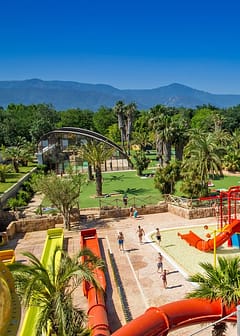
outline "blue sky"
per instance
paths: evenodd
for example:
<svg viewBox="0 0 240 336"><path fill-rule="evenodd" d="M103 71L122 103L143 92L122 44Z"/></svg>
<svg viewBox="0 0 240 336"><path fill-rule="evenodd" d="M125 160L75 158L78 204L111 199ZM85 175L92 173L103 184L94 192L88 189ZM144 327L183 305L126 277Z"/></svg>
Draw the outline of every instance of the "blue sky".
<svg viewBox="0 0 240 336"><path fill-rule="evenodd" d="M227 93L240 94L240 23L239 19L240 5L239 0L164 0L10 0L1 3L0 22L0 80L20 80L34 78L46 80L66 80L87 83L105 83L121 89L142 88L154 88L177 82L198 89L214 93Z"/></svg>

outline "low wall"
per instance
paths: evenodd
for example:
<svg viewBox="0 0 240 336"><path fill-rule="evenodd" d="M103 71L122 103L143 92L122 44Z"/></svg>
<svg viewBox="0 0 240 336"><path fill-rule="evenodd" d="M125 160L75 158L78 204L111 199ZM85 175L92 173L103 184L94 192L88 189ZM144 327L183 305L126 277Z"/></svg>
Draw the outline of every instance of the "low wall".
<svg viewBox="0 0 240 336"><path fill-rule="evenodd" d="M168 212L187 219L197 219L211 217L215 216L214 209L211 207L207 207L188 209L184 208L170 204L168 204Z"/></svg>
<svg viewBox="0 0 240 336"><path fill-rule="evenodd" d="M105 218L129 217L129 208L106 207L100 209L100 218L104 219ZM140 216L142 215L158 213L168 212L168 207L167 203L163 202L160 203L156 205L151 205L139 207L136 207L137 211Z"/></svg>
<svg viewBox="0 0 240 336"><path fill-rule="evenodd" d="M56 225L63 224L63 219L61 215L50 215L48 216L39 216L28 218L22 218L16 221L12 221L7 227L5 231L9 239L13 239L14 235L17 233L23 233L44 230L55 227ZM140 216L143 215L169 212L178 216L188 219L194 219L210 217L214 216L214 208L200 208L188 209L177 206L163 202L156 205L138 207L137 209ZM129 208L119 208L113 207L111 208L107 207L104 209L103 207L99 212L99 216L101 219L108 218L129 217ZM80 220L78 208L74 210L71 216L71 222Z"/></svg>
<svg viewBox="0 0 240 336"><path fill-rule="evenodd" d="M51 228L55 228L55 224L60 224L64 221L62 221L62 216L42 216L44 217L24 218L17 221L13 221L7 226L6 231L7 235L9 239L12 239L16 233L23 233L37 231L46 230Z"/></svg>

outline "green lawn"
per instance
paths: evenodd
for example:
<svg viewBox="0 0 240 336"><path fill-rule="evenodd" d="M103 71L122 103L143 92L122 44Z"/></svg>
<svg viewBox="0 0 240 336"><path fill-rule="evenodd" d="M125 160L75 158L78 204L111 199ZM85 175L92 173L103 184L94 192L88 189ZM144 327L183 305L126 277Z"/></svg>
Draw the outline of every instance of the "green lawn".
<svg viewBox="0 0 240 336"><path fill-rule="evenodd" d="M103 173L103 194L108 197L96 198L96 186L94 181L87 183L89 184L83 186L80 198L80 207L82 208L99 207L100 202L102 206L118 206L123 207L122 198L124 193L127 193L128 199L128 205L136 204L136 206L140 206L148 204L155 204L162 200L162 197L158 190L154 188L154 180L151 176L146 178L137 176L135 171L124 171L120 172ZM0 183L0 194L7 190L9 188L34 167L34 164L27 167L20 167L20 173L18 174L14 173L8 174L7 181L6 183ZM232 186L240 185L240 176L225 176L224 178L213 180L212 181L214 185L210 190L219 189L227 189ZM183 196L179 189L181 183L178 183L176 190L176 195ZM154 173L155 167L150 167L152 168L144 172L146 173ZM49 206L49 202L45 200L42 206Z"/></svg>
<svg viewBox="0 0 240 336"><path fill-rule="evenodd" d="M33 169L37 165L32 163L33 164L30 164L26 167L19 167L19 173L13 173L15 172L9 173L7 174L5 183L0 183L0 194L4 193L4 192L10 188L16 183L25 175Z"/></svg>
<svg viewBox="0 0 240 336"><path fill-rule="evenodd" d="M101 198L96 198L96 186L94 181L88 183L88 185L84 185L80 197L80 208L93 207L99 207L99 201L103 205L112 205L123 206L122 199L124 193L127 193L128 199L128 204L134 204L138 205L149 204L156 204L162 197L158 190L154 188L154 179L150 177L145 178L137 176L135 171L129 171L125 172L121 172L103 173L103 194L108 196ZM148 171L152 173L152 170Z"/></svg>
<svg viewBox="0 0 240 336"><path fill-rule="evenodd" d="M100 201L102 205L108 205L123 206L122 201L122 197L125 192L127 192L128 198L128 204L135 204L138 206L145 204L154 204L163 199L158 190L154 188L154 179L149 177L147 178L142 178L136 175L136 171L129 171L125 172L103 173L103 194L111 195L110 197L100 198L101 199L95 197L96 193L96 187L94 181L84 186L80 198L80 208L93 207L98 207ZM212 181L214 185L210 190L219 189L230 189L228 187L240 185L240 176L226 176L223 178ZM182 194L179 190L179 183L176 194L180 197ZM146 173L150 173L154 172L154 169L146 171Z"/></svg>

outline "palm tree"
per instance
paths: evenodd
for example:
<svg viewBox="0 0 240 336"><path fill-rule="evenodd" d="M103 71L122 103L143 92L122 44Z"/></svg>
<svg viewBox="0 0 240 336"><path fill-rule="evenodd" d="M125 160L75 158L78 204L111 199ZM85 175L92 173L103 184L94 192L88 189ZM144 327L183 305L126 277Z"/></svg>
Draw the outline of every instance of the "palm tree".
<svg viewBox="0 0 240 336"><path fill-rule="evenodd" d="M80 147L80 148L78 153L80 157L87 161L90 165L94 167L96 176L96 195L98 196L102 196L102 169L101 165L114 154L114 149L110 147L107 144L93 140L89 141Z"/></svg>
<svg viewBox="0 0 240 336"><path fill-rule="evenodd" d="M239 290L240 286L240 257L229 258L223 257L218 257L218 264L215 268L211 263L205 262L201 262L200 265L203 269L204 273L198 273L193 275L189 277L189 281L199 284L192 292L188 293L187 298L204 298L210 300L221 300L223 304L229 307L233 305L237 306L239 302L240 298L240 294ZM226 324L223 322L215 324L214 329L212 335L218 336L225 335L226 328Z"/></svg>
<svg viewBox="0 0 240 336"><path fill-rule="evenodd" d="M127 105L125 111L126 109L126 133L127 151L128 155L130 155L130 143L132 130L132 126L134 118L136 111L136 104L134 103L129 103L131 104Z"/></svg>
<svg viewBox="0 0 240 336"><path fill-rule="evenodd" d="M161 105L154 107L150 111L150 115L149 124L155 133L156 139L156 148L160 166L165 165L169 163L171 159L171 147L173 140L174 134L174 130L171 115L172 111Z"/></svg>
<svg viewBox="0 0 240 336"><path fill-rule="evenodd" d="M213 176L222 176L222 164L220 154L222 149L216 140L214 133L205 133L200 131L194 130L190 139L184 150L184 158L182 167L184 172L188 172L197 171L197 174L199 177L202 188L207 195L208 192L208 185L209 175Z"/></svg>
<svg viewBox="0 0 240 336"><path fill-rule="evenodd" d="M42 335L42 332L46 333L50 326L51 332L57 335L67 336L82 335L90 335L90 331L85 326L85 315L84 311L74 306L72 296L73 293L81 283L85 280L93 284L94 287L101 289L94 276L93 270L97 268L103 268L103 261L97 257L88 249L83 249L75 256L71 258L61 248L57 247L54 252L51 265L47 268L43 266L39 259L29 252L23 253L29 260L30 264L24 264L17 262L10 266L15 282L16 291L20 298L25 308L37 305L40 309L36 327L36 336ZM61 252L61 261L59 266L56 270L56 265L58 257ZM87 256L87 261L83 261L83 257Z"/></svg>
<svg viewBox="0 0 240 336"><path fill-rule="evenodd" d="M5 183L6 181L6 177L9 172L11 172L12 168L11 165L5 164L0 164L0 181L1 183Z"/></svg>
<svg viewBox="0 0 240 336"><path fill-rule="evenodd" d="M19 167L20 161L22 157L21 153L21 149L18 147L7 147L9 148L2 147L2 152L4 159L9 160L11 160L13 168L16 173L19 173Z"/></svg>
<svg viewBox="0 0 240 336"><path fill-rule="evenodd" d="M123 102L124 101L118 101L115 106L114 109L115 112L118 118L118 126L120 130L121 134L121 139L122 147L124 150L124 144L126 139L125 130L125 111L125 106Z"/></svg>
<svg viewBox="0 0 240 336"><path fill-rule="evenodd" d="M142 176L142 173L145 168L146 170L150 162L150 159L148 158L147 157L143 151L136 151L133 156L134 162L135 160L135 165L137 173L138 176Z"/></svg>
<svg viewBox="0 0 240 336"><path fill-rule="evenodd" d="M163 194L170 194L174 193L175 189L176 182L180 179L180 165L178 161L174 161L164 167L159 167L156 171L156 173L154 179L154 186Z"/></svg>

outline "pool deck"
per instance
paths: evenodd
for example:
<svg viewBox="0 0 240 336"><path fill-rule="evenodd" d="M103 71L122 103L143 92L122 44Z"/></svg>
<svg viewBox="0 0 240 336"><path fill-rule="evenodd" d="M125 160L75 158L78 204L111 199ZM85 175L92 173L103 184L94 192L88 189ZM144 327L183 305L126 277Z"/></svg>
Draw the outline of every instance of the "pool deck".
<svg viewBox="0 0 240 336"><path fill-rule="evenodd" d="M164 304L183 299L188 291L194 288L192 284L187 281L186 275L161 249L161 243L159 247L151 241L150 235L158 227L160 230L177 227L192 227L196 225L215 224L217 220L213 217L194 220L190 220L168 213L145 215L138 219L130 218L122 218L100 219L96 218L86 226L86 223L73 227L71 231L64 231L64 245L71 256L79 251L79 231L88 227L96 227L103 256L106 261L106 274L108 283L107 296L107 307L109 314L109 321L113 332L126 323L110 264L108 255L110 250L115 259L126 298L128 307L128 316L133 319L144 313L146 309L152 306L160 306ZM17 236L14 240L10 241L7 248L15 248L17 260L25 261L21 253L28 250L40 258L46 237L46 231L39 231ZM164 267L168 272L167 280L168 284L167 289L164 289L160 277L160 273L157 272L157 254L160 250L163 255L163 261ZM193 333L202 328L203 325L194 325L188 327L169 332L170 336L189 336ZM120 230L124 235L124 252L118 250L117 235ZM144 229L145 233L143 244L139 244L137 232L138 224ZM80 292L77 295L76 301L82 308L86 307L86 301ZM229 329L226 335L236 335L236 328L229 325ZM208 336L211 332L211 328L199 333L200 336Z"/></svg>

